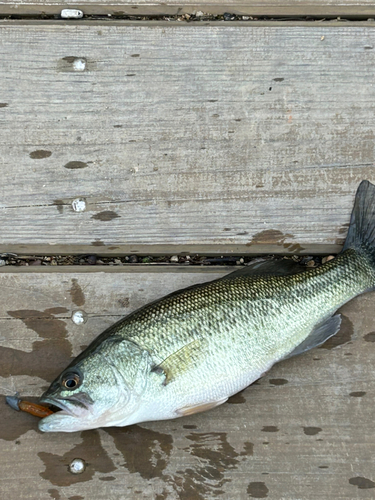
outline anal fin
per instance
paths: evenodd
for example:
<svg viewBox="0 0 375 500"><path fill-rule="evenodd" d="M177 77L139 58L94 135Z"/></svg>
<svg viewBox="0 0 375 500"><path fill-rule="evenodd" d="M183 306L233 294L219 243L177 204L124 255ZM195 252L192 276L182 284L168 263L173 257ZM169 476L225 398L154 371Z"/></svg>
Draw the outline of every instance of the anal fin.
<svg viewBox="0 0 375 500"><path fill-rule="evenodd" d="M331 337L335 335L339 331L341 324L341 314L334 315L324 322L319 324L315 327L304 341L300 344L290 353L283 359L289 358L293 356L301 354L322 344Z"/></svg>
<svg viewBox="0 0 375 500"><path fill-rule="evenodd" d="M176 413L180 416L186 416L191 415L209 410L226 402L228 398L224 398L224 399L217 401L211 402L195 405L190 406L186 406L182 408L177 410Z"/></svg>

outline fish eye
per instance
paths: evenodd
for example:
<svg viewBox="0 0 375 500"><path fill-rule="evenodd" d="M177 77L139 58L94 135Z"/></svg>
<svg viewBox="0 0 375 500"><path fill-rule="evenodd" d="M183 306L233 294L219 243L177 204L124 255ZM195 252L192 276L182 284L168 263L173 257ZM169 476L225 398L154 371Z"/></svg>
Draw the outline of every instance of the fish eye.
<svg viewBox="0 0 375 500"><path fill-rule="evenodd" d="M65 388L69 390L73 390L77 388L80 385L81 379L78 373L70 372L69 372L62 377L61 383Z"/></svg>

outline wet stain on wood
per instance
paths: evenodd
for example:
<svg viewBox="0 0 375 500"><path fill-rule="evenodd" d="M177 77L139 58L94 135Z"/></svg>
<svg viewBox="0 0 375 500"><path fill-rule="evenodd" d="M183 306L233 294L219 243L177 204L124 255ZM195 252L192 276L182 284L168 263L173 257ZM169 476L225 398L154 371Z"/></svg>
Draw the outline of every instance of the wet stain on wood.
<svg viewBox="0 0 375 500"><path fill-rule="evenodd" d="M75 305L79 306L83 306L85 303L85 296L83 291L76 278L71 279L72 283L69 293L70 291L71 298Z"/></svg>
<svg viewBox="0 0 375 500"><path fill-rule="evenodd" d="M365 391L356 391L358 392L353 392L349 393L349 396L352 397L362 397L367 394L366 393Z"/></svg>
<svg viewBox="0 0 375 500"><path fill-rule="evenodd" d="M338 333L326 341L323 345L318 348L323 349L332 349L338 346L343 345L347 343L351 340L354 333L353 323L351 321L348 317L342 314L342 320L340 329Z"/></svg>
<svg viewBox="0 0 375 500"><path fill-rule="evenodd" d="M363 337L366 342L375 342L375 332L371 332L367 334Z"/></svg>
<svg viewBox="0 0 375 500"><path fill-rule="evenodd" d="M371 480L364 477L358 476L349 479L349 483L352 485L356 486L360 489L368 489L375 488L375 483Z"/></svg>
<svg viewBox="0 0 375 500"><path fill-rule="evenodd" d="M69 169L82 169L88 167L88 164L84 162L80 161L70 161L64 165L64 168Z"/></svg>
<svg viewBox="0 0 375 500"><path fill-rule="evenodd" d="M68 500L84 500L85 497L78 495L73 495L75 496L68 497Z"/></svg>
<svg viewBox="0 0 375 500"><path fill-rule="evenodd" d="M45 470L39 474L44 479L56 486L67 486L91 480L96 472L107 473L113 472L116 468L106 451L102 447L98 431L85 431L81 433L82 443L77 445L62 456L46 452L39 452L38 455L45 465ZM86 470L81 474L72 474L67 468L74 458L80 458L86 462Z"/></svg>
<svg viewBox="0 0 375 500"><path fill-rule="evenodd" d="M57 199L53 201L53 205L55 205L59 213L62 214L63 212L63 205L65 204L63 200L59 199Z"/></svg>
<svg viewBox="0 0 375 500"><path fill-rule="evenodd" d="M288 379L278 378L276 379L271 379L270 378L269 383L276 386L284 385L288 383Z"/></svg>
<svg viewBox="0 0 375 500"><path fill-rule="evenodd" d="M8 103L0 103L0 108L4 108L8 106Z"/></svg>
<svg viewBox="0 0 375 500"><path fill-rule="evenodd" d="M183 425L184 430L185 429L189 429L191 430L193 429L197 429L197 426L195 425L190 424L187 424Z"/></svg>
<svg viewBox="0 0 375 500"><path fill-rule="evenodd" d="M168 491L166 489L162 489L164 490L159 494L156 494L155 496L155 500L166 500L168 495Z"/></svg>
<svg viewBox="0 0 375 500"><path fill-rule="evenodd" d="M72 347L67 338L67 331L65 321L55 316L69 311L63 307L55 307L44 311L32 310L24 310L8 311L8 314L13 318L21 320L26 327L36 332L43 340L37 340L33 342L31 352L8 348L9 347L0 347L0 375L4 377L23 375L39 377L47 381L51 381L68 365L72 358Z"/></svg>
<svg viewBox="0 0 375 500"><path fill-rule="evenodd" d="M189 447L184 449L190 454L197 457L199 461L196 467L187 469L184 471L177 471L182 476L174 476L173 483L180 499L188 500L191 499L204 500L209 497L221 495L225 492L222 489L225 483L232 482L230 478L225 476L225 472L236 468L240 462L240 457L247 457L253 455L253 444L249 442L244 442L244 450L238 454L235 450L227 441L227 434L222 432L213 432L211 433L193 433L185 437L193 442Z"/></svg>
<svg viewBox="0 0 375 500"><path fill-rule="evenodd" d="M52 152L47 150L35 150L29 154L30 158L35 159L42 159L50 157L52 154Z"/></svg>
<svg viewBox="0 0 375 500"><path fill-rule="evenodd" d="M280 82L284 81L284 78L278 77L276 78L275 78L272 80L276 82Z"/></svg>
<svg viewBox="0 0 375 500"><path fill-rule="evenodd" d="M116 447L122 454L125 461L125 467L133 474L137 473L147 480L156 477L163 478L165 469L169 462L169 459L172 451L173 439L171 435L158 432L141 427L136 425L120 429L118 428L109 428L104 430L113 438Z"/></svg>
<svg viewBox="0 0 375 500"><path fill-rule="evenodd" d="M247 488L247 492L250 497L253 498L266 498L268 495L269 490L265 484L264 482L250 482Z"/></svg>
<svg viewBox="0 0 375 500"><path fill-rule="evenodd" d="M101 246L105 246L104 242L102 240L98 239L94 240L96 241L91 242L92 247L93 246L97 246L97 247Z"/></svg>
<svg viewBox="0 0 375 500"><path fill-rule="evenodd" d="M265 426L260 430L263 432L278 432L279 430L280 429L276 426Z"/></svg>
<svg viewBox="0 0 375 500"><path fill-rule="evenodd" d="M116 218L118 218L120 217L116 212L112 211L103 211L92 216L91 218L96 220L105 221L110 221Z"/></svg>
<svg viewBox="0 0 375 500"><path fill-rule="evenodd" d="M311 436L316 435L322 431L322 429L318 427L303 427L303 432L304 430L305 435L307 435Z"/></svg>
<svg viewBox="0 0 375 500"><path fill-rule="evenodd" d="M297 243L284 243L283 246L285 248L289 251L288 252L298 253L306 249L299 244Z"/></svg>
<svg viewBox="0 0 375 500"><path fill-rule="evenodd" d="M100 477L99 480L107 482L108 481L112 481L116 480L116 477L112 476L103 476L105 477Z"/></svg>
<svg viewBox="0 0 375 500"><path fill-rule="evenodd" d="M129 297L125 297L121 299L118 299L118 303L123 307L129 307L130 300Z"/></svg>
<svg viewBox="0 0 375 500"><path fill-rule="evenodd" d="M244 396L243 395L244 390L239 392L236 394L235 394L228 399L227 403L232 404L239 404L246 403L246 400Z"/></svg>
<svg viewBox="0 0 375 500"><path fill-rule="evenodd" d="M293 234L285 234L278 230L271 229L269 230L265 230L258 233L254 234L250 242L246 243L246 246L250 246L260 244L270 244L283 245L287 247L293 243L285 244L285 240L288 238L294 238Z"/></svg>
<svg viewBox="0 0 375 500"><path fill-rule="evenodd" d="M47 490L50 495L51 498L55 500L60 500L61 498L59 491L55 489L49 489Z"/></svg>

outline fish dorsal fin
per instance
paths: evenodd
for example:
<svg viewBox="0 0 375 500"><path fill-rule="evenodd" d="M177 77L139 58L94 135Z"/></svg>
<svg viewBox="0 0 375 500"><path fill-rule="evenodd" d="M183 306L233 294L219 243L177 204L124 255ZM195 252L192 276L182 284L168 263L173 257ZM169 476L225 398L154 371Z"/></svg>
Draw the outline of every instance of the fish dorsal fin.
<svg viewBox="0 0 375 500"><path fill-rule="evenodd" d="M289 358L296 355L301 354L322 344L327 340L338 332L340 328L341 322L341 315L339 314L331 317L326 321L317 325L312 331L306 339L300 344L289 354L283 359Z"/></svg>
<svg viewBox="0 0 375 500"><path fill-rule="evenodd" d="M172 381L178 375L190 369L204 354L204 341L198 338L193 340L175 352L171 354L155 367L154 366L153 371L163 371L165 375L164 385L166 385Z"/></svg>
<svg viewBox="0 0 375 500"><path fill-rule="evenodd" d="M233 272L221 279L233 279L239 277L263 275L283 276L295 274L306 271L306 268L298 263L290 259L271 260L257 259L247 266Z"/></svg>

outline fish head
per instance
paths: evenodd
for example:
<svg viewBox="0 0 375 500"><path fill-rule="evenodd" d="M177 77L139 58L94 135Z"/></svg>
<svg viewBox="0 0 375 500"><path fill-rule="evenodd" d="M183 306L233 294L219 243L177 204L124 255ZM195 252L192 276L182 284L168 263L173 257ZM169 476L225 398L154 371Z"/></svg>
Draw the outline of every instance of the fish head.
<svg viewBox="0 0 375 500"><path fill-rule="evenodd" d="M125 422L132 420L140 405L143 392L147 384L147 375L149 371L149 357L147 351L143 351L130 342L121 340L117 342L112 339L104 341L97 349L90 351L90 347L77 358L55 380L41 398L40 402L54 405L62 410L42 419L39 423L39 430L46 432L73 432L102 427L121 425L129 425Z"/></svg>

